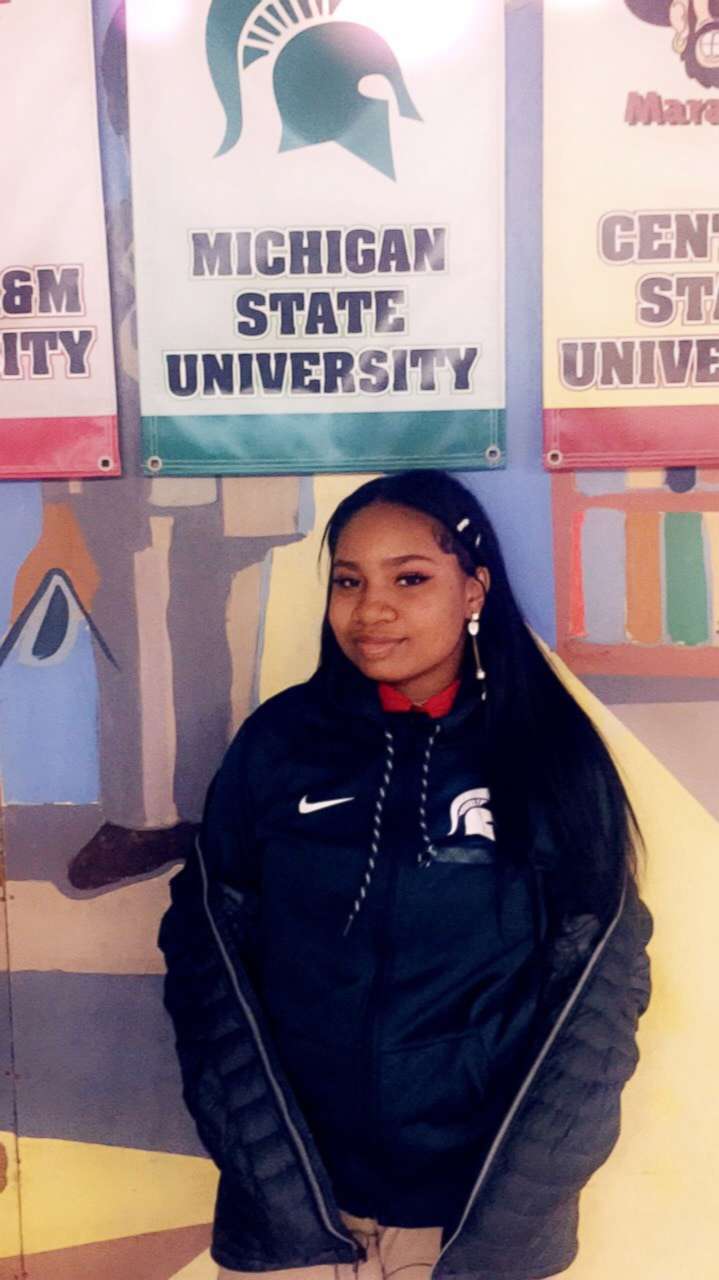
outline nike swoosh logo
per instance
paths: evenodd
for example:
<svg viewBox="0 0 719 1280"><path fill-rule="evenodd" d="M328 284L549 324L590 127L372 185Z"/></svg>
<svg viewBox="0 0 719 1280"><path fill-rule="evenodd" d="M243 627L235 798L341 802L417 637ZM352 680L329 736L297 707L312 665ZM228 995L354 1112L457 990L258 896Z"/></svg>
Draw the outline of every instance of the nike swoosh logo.
<svg viewBox="0 0 719 1280"><path fill-rule="evenodd" d="M310 802L305 794L300 801L298 806L300 814L308 814L320 810L353 801L355 797L345 797L315 802Z"/></svg>

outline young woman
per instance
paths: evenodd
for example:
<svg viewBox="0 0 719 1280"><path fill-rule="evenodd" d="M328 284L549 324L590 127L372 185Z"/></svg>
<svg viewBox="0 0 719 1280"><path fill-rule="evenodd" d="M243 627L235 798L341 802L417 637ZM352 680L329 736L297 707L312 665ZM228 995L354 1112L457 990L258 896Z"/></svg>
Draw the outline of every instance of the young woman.
<svg viewBox="0 0 719 1280"><path fill-rule="evenodd" d="M411 472L368 482L339 505L326 530L331 570L319 668L310 680L269 700L242 725L210 790L197 853L173 882L173 903L160 931L168 966L166 1001L176 1026L186 1099L203 1141L221 1169L212 1251L228 1279L241 1273L326 1280L357 1274L370 1280L399 1273L406 1280L538 1280L562 1272L576 1255L578 1192L617 1141L620 1091L636 1065L635 1028L648 999L648 915L635 890L631 810L616 771L597 732L554 674L517 611L493 528L472 494L441 472Z"/></svg>

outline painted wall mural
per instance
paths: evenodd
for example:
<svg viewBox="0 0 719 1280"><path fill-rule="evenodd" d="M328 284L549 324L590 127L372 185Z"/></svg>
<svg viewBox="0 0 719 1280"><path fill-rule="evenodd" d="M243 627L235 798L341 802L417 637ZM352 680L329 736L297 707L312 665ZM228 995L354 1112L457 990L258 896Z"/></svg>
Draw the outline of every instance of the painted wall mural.
<svg viewBox="0 0 719 1280"><path fill-rule="evenodd" d="M123 33L117 0L95 0L96 43L125 475L120 481L10 482L0 488L0 1111L0 1280L216 1280L208 1245L216 1178L182 1106L170 1026L161 1005L162 961L154 941L171 876L193 835L208 782L231 735L257 701L312 670L322 595L316 555L323 519L358 477L142 478L140 467ZM565 674L601 724L631 782L650 848L645 890L661 924L655 954L657 996L643 1031L644 1064L627 1097L624 1140L613 1164L592 1184L585 1201L583 1255L567 1275L573 1280L665 1280L709 1274L709 1231L719 1207L695 1188L707 1135L719 1132L711 1069L717 998L702 976L716 949L712 904L719 870L719 826L709 811L706 753L685 737L681 760L661 764L675 737L674 713L692 699L693 715L719 726L718 698L704 665L718 650L710 626L717 599L716 525L719 488L716 473L578 475L570 490L541 471L539 395L539 14L531 5L508 9L509 260L518 266L508 280L510 465L504 473L466 476L495 518L528 619L548 644L555 645L554 591L557 586L557 648L570 669L584 671L618 718ZM693 601L691 637L676 630L686 611L677 591ZM681 893L677 892L677 832L681 833Z"/></svg>
<svg viewBox="0 0 719 1280"><path fill-rule="evenodd" d="M719 471L679 467L670 471L598 472L553 477L559 651L576 672L650 676L688 675L714 677L719 676Z"/></svg>

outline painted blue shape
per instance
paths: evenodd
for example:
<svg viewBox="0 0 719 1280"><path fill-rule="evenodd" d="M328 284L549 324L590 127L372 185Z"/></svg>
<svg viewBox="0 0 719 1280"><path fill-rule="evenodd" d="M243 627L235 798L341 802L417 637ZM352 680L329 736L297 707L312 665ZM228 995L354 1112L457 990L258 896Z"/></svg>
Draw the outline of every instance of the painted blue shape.
<svg viewBox="0 0 719 1280"><path fill-rule="evenodd" d="M93 14L101 168L106 205L112 209L118 208L130 195L128 91L125 46L124 6L116 0L93 0Z"/></svg>
<svg viewBox="0 0 719 1280"><path fill-rule="evenodd" d="M253 709L260 705L261 657L264 651L266 620L271 584L273 561L273 553L270 549L263 562L260 581L259 622L255 655L254 668L251 696L251 705Z"/></svg>
<svg viewBox="0 0 719 1280"><path fill-rule="evenodd" d="M582 533L582 557L587 639L591 642L614 644L626 643L626 549L624 512L609 509L595 508L586 512Z"/></svg>
<svg viewBox="0 0 719 1280"><path fill-rule="evenodd" d="M42 496L40 483L23 481L13 482L2 480L0 494L0 640L8 629L15 581L18 570L39 539L42 531Z"/></svg>
<svg viewBox="0 0 719 1280"><path fill-rule="evenodd" d="M626 480L625 473L621 471L600 471L580 471L576 473L576 487L581 493L592 496L613 493L623 492L626 487Z"/></svg>
<svg viewBox="0 0 719 1280"><path fill-rule="evenodd" d="M20 1134L27 1137L52 1138L183 1154L204 1154L190 1119L184 1109L172 1027L162 1003L162 976L73 974L53 971L45 973L25 972L13 973L13 1002Z"/></svg>
<svg viewBox="0 0 719 1280"><path fill-rule="evenodd" d="M91 804L100 799L98 735L98 691L93 637L87 621L83 616L77 624L75 640L70 652L61 662L36 660L29 665L20 639L0 668L0 772L2 776L6 803L27 804L60 803Z"/></svg>
<svg viewBox="0 0 719 1280"><path fill-rule="evenodd" d="M497 533L511 583L520 608L527 622L551 647L555 644L554 584L549 477L518 465L507 471L494 473L479 472L462 474L459 478L478 498L485 508Z"/></svg>
<svg viewBox="0 0 719 1280"><path fill-rule="evenodd" d="M697 477L697 468L688 466L686 467L674 467L666 469L666 486L671 492L678 493L682 493L689 492L696 487Z"/></svg>
<svg viewBox="0 0 719 1280"><path fill-rule="evenodd" d="M68 634L70 615L68 597L60 585L56 585L53 589L45 616L39 629L32 647L32 656L40 660L45 660L56 655L60 649Z"/></svg>
<svg viewBox="0 0 719 1280"><path fill-rule="evenodd" d="M513 587L527 621L551 647L556 644L551 494L550 478L542 466L541 322L542 78L542 6L526 5L506 10L507 158L506 186L507 212L506 330L507 334L507 470L469 473L460 477L484 504L498 534Z"/></svg>
<svg viewBox="0 0 719 1280"><path fill-rule="evenodd" d="M12 1069L10 1028L12 1024L11 1014L9 973L0 971L0 1025L2 1032L0 1039L0 1129L7 1134L15 1130L15 1104Z"/></svg>
<svg viewBox="0 0 719 1280"><path fill-rule="evenodd" d="M299 486L297 520L297 532L304 535L308 534L313 529L315 521L314 483L312 476L301 476L299 480Z"/></svg>
<svg viewBox="0 0 719 1280"><path fill-rule="evenodd" d="M550 525L549 478L542 466L541 322L542 202L542 30L541 5L526 5L506 8L506 80L507 84L506 125L507 136L506 153L507 242L506 246L507 380L507 434L510 468L521 467L543 478L547 495L547 518Z"/></svg>

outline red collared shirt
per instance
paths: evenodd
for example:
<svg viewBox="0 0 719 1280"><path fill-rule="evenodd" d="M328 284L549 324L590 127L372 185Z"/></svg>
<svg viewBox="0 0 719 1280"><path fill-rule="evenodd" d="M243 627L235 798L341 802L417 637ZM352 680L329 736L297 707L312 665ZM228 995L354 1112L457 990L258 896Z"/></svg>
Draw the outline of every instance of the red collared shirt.
<svg viewBox="0 0 719 1280"><path fill-rule="evenodd" d="M387 712L402 712L417 711L424 712L432 718L438 718L447 714L451 710L460 686L460 681L458 678L443 690L433 695L421 704L413 703L408 697L389 684L379 683L378 687L379 697L383 710Z"/></svg>

